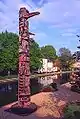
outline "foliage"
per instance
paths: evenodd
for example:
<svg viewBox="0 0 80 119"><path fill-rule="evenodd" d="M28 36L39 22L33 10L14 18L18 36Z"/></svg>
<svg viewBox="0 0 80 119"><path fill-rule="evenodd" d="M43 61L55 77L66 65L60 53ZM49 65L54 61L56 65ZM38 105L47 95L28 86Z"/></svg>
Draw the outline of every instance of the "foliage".
<svg viewBox="0 0 80 119"><path fill-rule="evenodd" d="M2 33L4 32L0 33L0 70L5 70L3 69L7 70L11 70L9 69L15 70L17 68L18 58L18 35L13 33L9 33L6 31L7 32Z"/></svg>
<svg viewBox="0 0 80 119"><path fill-rule="evenodd" d="M61 61L57 58L54 62L54 66L61 68Z"/></svg>
<svg viewBox="0 0 80 119"><path fill-rule="evenodd" d="M42 57L39 45L34 41L31 43L30 50L30 64L31 72L32 70L36 70L40 68L41 68L42 64Z"/></svg>
<svg viewBox="0 0 80 119"><path fill-rule="evenodd" d="M16 70L17 67L18 69L18 44L19 46L18 41L19 38L17 34L7 32L6 30L3 34L3 32L1 33L0 34L0 71L7 70L7 71L10 70ZM30 64L31 70L35 69L35 70L39 68L40 66L41 68L41 54L40 49L38 44L34 41L34 42L31 43L30 52L30 60L31 58Z"/></svg>
<svg viewBox="0 0 80 119"><path fill-rule="evenodd" d="M76 116L80 116L80 105L76 104L69 104L64 110L64 118L67 119L77 119L80 118L80 117L76 118L78 117ZM75 112L77 112L77 115L75 115Z"/></svg>
<svg viewBox="0 0 80 119"><path fill-rule="evenodd" d="M46 46L41 47L41 51L43 58L47 58L48 59L53 60L57 58L56 51L54 47L50 45L46 45Z"/></svg>
<svg viewBox="0 0 80 119"><path fill-rule="evenodd" d="M65 48L60 48L59 51L59 55L62 56L66 56L63 58L67 58L67 61L71 55L71 51L68 49L64 47Z"/></svg>
<svg viewBox="0 0 80 119"><path fill-rule="evenodd" d="M70 50L64 47L65 48L60 48L59 51L59 58L61 62L62 66L62 69L66 70L71 68L71 66L73 62L72 55Z"/></svg>

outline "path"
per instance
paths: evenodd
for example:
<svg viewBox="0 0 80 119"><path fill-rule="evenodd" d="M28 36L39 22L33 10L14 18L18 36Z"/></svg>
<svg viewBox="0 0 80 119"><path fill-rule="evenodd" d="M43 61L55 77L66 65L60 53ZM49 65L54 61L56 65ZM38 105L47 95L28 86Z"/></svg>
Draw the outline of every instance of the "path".
<svg viewBox="0 0 80 119"><path fill-rule="evenodd" d="M4 111L5 109L9 108L12 104L7 105L0 109L0 117L1 115L0 119L60 119L60 118L62 114L62 110L67 103L68 102L74 101L75 102L76 100L80 101L80 94L70 91L70 89L71 85L68 83L67 83L63 85L58 89L60 90L53 93L51 92L45 93L43 92L32 96L31 99L32 102L35 102L38 107L37 111L34 113L28 116L24 117L23 117L9 113Z"/></svg>

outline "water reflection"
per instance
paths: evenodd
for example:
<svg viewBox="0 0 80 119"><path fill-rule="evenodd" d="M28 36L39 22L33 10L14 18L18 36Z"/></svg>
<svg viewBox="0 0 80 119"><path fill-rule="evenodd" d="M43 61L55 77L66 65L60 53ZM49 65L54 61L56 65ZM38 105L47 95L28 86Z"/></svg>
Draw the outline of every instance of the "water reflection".
<svg viewBox="0 0 80 119"><path fill-rule="evenodd" d="M42 87L46 86L52 83L62 84L67 82L69 79L69 74L63 74L61 77L58 75L44 77L34 78L35 79L30 79L30 83L31 85L30 86L31 90L31 94L34 94L40 91ZM11 92L14 91L12 92L16 91L17 93L18 87L18 82L17 81L15 82L3 84L0 84L0 92Z"/></svg>
<svg viewBox="0 0 80 119"><path fill-rule="evenodd" d="M40 92L43 87L48 85L52 83L57 83L59 87L60 85L61 84L67 82L69 78L69 75L65 74L67 75L62 75L62 77L58 76L59 75L51 76L38 78L32 79L30 81L31 86L30 84L31 91L31 95L35 94ZM14 82L12 83L0 84L0 106L2 106L15 101L17 100L18 86L18 82Z"/></svg>
<svg viewBox="0 0 80 119"><path fill-rule="evenodd" d="M18 87L18 83L16 82L11 83L1 84L0 85L0 92L8 92L17 91Z"/></svg>
<svg viewBox="0 0 80 119"><path fill-rule="evenodd" d="M30 85L31 91L31 95L38 93L39 93L43 86L40 82L39 84L39 79L37 78L33 79L30 80L31 87Z"/></svg>
<svg viewBox="0 0 80 119"><path fill-rule="evenodd" d="M38 78L38 83L43 84L41 85L46 86L57 81L55 80L58 80L58 76L56 75L52 76L50 76Z"/></svg>

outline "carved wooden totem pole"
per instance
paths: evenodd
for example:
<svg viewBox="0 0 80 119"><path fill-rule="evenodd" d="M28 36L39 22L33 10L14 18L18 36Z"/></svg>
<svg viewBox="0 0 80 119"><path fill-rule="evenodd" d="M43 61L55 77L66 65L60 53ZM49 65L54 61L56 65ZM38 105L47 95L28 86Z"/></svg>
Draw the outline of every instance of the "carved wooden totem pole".
<svg viewBox="0 0 80 119"><path fill-rule="evenodd" d="M23 109L21 108L25 109L23 108L27 109L25 108L31 108L30 95L30 57L29 50L30 42L30 38L29 36L34 34L30 33L29 32L29 27L28 18L32 17L41 13L37 12L35 12L29 13L29 11L25 8L21 8L19 12L19 66L18 81L18 104L16 105L18 105L18 110L19 108ZM13 107L17 107L17 106L13 106Z"/></svg>

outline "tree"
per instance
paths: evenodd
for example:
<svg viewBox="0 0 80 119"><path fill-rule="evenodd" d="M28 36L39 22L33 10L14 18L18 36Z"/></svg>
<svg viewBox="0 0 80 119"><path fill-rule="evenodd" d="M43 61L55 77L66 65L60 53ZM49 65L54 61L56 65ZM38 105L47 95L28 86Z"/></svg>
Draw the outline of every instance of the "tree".
<svg viewBox="0 0 80 119"><path fill-rule="evenodd" d="M39 45L33 40L33 42L31 42L30 51L30 67L31 71L34 70L39 70L37 69L41 68L42 64L42 57Z"/></svg>
<svg viewBox="0 0 80 119"><path fill-rule="evenodd" d="M4 69L8 71L13 70L15 70L17 68L18 60L18 35L13 33L10 33L6 31L3 33L4 32L0 33L0 70L4 70Z"/></svg>
<svg viewBox="0 0 80 119"><path fill-rule="evenodd" d="M67 70L68 69L70 68L72 61L72 55L70 50L64 47L65 48L60 48L59 51L59 58L61 62L62 66L62 68Z"/></svg>
<svg viewBox="0 0 80 119"><path fill-rule="evenodd" d="M41 49L42 57L45 58L52 60L56 59L57 55L56 56L56 51L54 47L50 45L48 45L41 47Z"/></svg>
<svg viewBox="0 0 80 119"><path fill-rule="evenodd" d="M70 59L72 55L71 56L71 51L68 49L64 47L65 48L60 48L59 50L59 54L61 57L62 55L65 60L69 60Z"/></svg>
<svg viewBox="0 0 80 119"><path fill-rule="evenodd" d="M0 71L6 70L8 71L12 70L16 70L18 67L18 56L19 56L18 52L18 48L19 44L18 45L19 36L16 34L7 32L6 30L3 34L3 32L1 33L0 34ZM42 66L42 62L41 62L42 60L41 59L42 57L39 45L33 40L33 42L31 42L30 51L30 65L31 71L34 70L36 70Z"/></svg>
<svg viewBox="0 0 80 119"><path fill-rule="evenodd" d="M61 68L61 62L58 57L54 62L54 66L60 68Z"/></svg>

